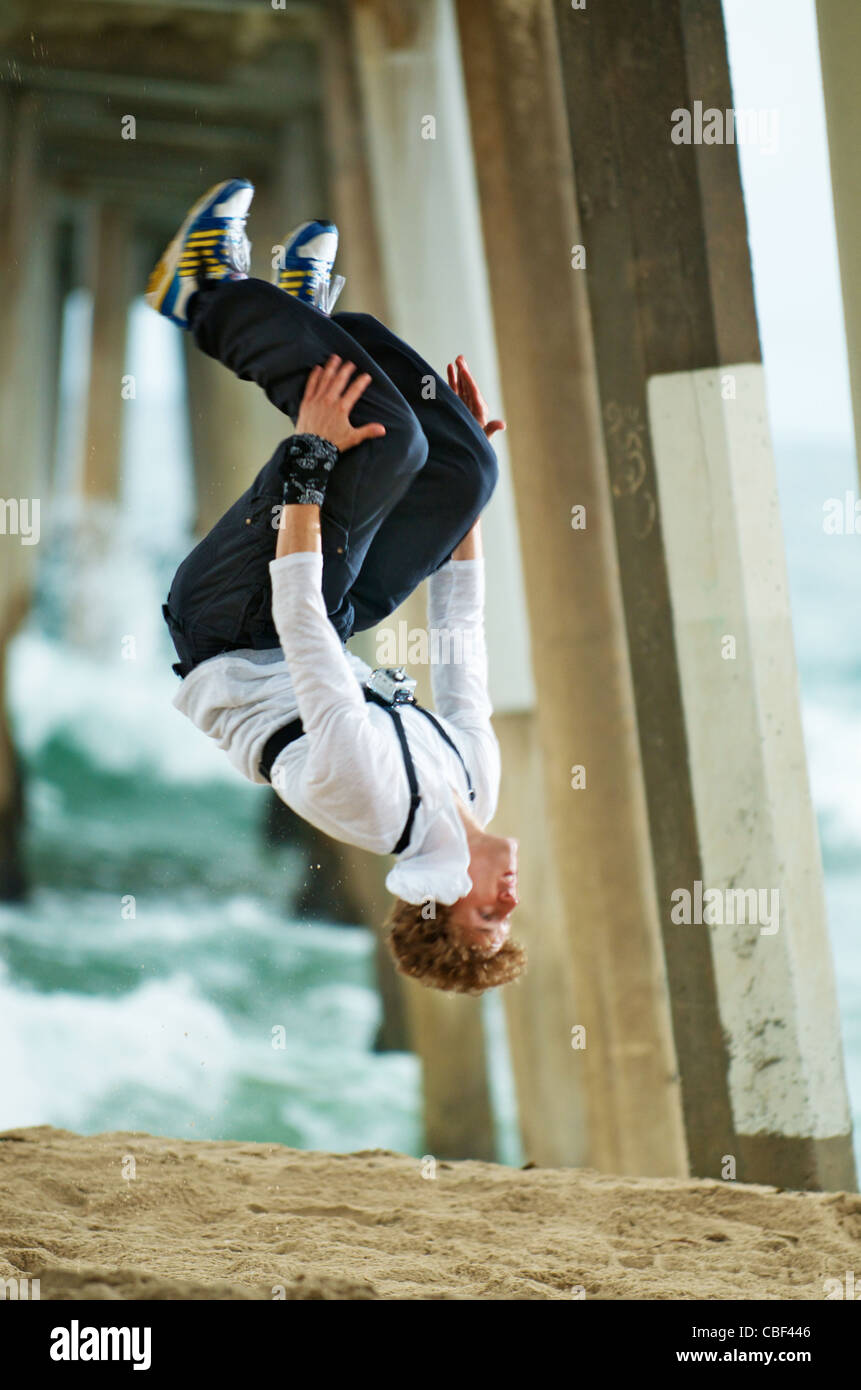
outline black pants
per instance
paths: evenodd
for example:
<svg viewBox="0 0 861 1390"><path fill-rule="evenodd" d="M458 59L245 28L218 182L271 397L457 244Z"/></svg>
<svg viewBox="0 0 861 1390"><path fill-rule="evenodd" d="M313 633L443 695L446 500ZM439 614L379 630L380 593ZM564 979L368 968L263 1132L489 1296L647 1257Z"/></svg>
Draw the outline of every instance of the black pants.
<svg viewBox="0 0 861 1390"><path fill-rule="evenodd" d="M497 479L497 459L480 426L444 380L406 344L370 315L345 313L329 317L266 282L252 279L206 284L191 301L191 330L198 346L244 379L258 383L275 406L295 421L310 369L335 353L373 378L351 414L352 423L383 422L386 436L364 442L339 458L331 475L322 512L323 592L328 614L342 641L388 616L424 578L444 564L489 501ZM268 565L275 553L282 490L278 472L283 443L244 493L181 564L174 577L163 612L180 659L173 669L182 677L203 660L230 649L278 647L279 641L272 619Z"/></svg>

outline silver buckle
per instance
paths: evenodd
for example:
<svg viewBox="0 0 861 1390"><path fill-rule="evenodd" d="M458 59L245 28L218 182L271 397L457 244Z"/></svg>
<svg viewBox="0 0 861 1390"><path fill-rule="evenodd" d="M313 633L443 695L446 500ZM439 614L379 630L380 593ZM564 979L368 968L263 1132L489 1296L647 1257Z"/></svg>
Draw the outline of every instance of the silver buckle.
<svg viewBox="0 0 861 1390"><path fill-rule="evenodd" d="M382 667L374 670L367 680L366 686L373 694L386 703L392 705L407 703L415 703L416 680L408 677L403 667Z"/></svg>

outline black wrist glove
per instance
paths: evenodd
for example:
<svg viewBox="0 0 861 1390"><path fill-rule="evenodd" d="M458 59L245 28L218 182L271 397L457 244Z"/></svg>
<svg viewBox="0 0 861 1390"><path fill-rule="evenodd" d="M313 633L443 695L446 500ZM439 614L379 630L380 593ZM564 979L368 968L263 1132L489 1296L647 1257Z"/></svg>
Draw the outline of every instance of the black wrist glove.
<svg viewBox="0 0 861 1390"><path fill-rule="evenodd" d="M322 505L329 476L338 458L338 449L333 443L313 434L294 434L286 442L279 466L279 471L284 482L283 497L284 504L311 504Z"/></svg>

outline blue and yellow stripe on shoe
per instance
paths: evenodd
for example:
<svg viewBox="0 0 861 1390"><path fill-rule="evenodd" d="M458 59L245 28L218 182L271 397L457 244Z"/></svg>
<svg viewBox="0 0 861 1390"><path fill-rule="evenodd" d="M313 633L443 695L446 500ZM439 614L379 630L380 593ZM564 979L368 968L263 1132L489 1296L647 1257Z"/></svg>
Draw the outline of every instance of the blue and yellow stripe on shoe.
<svg viewBox="0 0 861 1390"><path fill-rule="evenodd" d="M231 179L215 185L194 204L150 275L145 298L152 308L184 328L188 328L187 303L204 279L247 278L250 262L250 246L244 229L254 190L253 185L245 179Z"/></svg>
<svg viewBox="0 0 861 1390"><path fill-rule="evenodd" d="M273 269L273 283L286 292L326 313L330 313L345 281L342 276L331 276L338 245L338 228L331 221L310 221L301 224L285 237L281 246L274 248Z"/></svg>

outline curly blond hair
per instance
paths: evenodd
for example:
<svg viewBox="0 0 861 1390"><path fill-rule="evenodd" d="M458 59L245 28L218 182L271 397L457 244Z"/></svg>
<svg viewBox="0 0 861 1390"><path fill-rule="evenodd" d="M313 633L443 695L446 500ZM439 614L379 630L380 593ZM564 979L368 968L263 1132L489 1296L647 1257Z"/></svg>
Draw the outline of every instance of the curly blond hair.
<svg viewBox="0 0 861 1390"><path fill-rule="evenodd" d="M519 943L508 938L497 953L489 957L457 941L450 927L455 907L435 903L435 917L424 918L422 906L396 899L385 925L388 931L387 944L399 972L427 986L446 991L478 996L487 990L513 981L526 969L526 951Z"/></svg>

